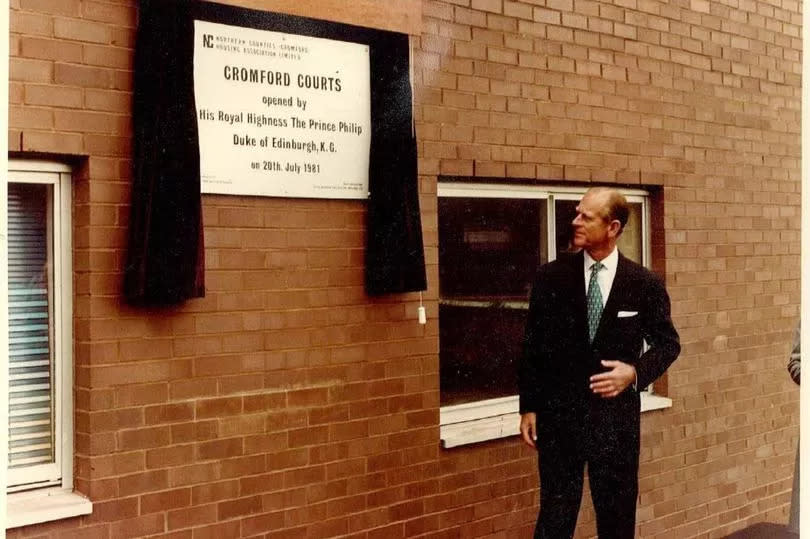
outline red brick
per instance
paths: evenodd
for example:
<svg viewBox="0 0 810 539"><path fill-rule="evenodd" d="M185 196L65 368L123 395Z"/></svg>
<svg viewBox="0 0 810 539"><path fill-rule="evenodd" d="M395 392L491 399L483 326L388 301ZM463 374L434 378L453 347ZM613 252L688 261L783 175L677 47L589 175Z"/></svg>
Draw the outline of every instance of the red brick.
<svg viewBox="0 0 810 539"><path fill-rule="evenodd" d="M52 129L54 125L54 118L53 111L43 108L24 107L12 106L9 109L9 126L23 128L27 127L37 129Z"/></svg>
<svg viewBox="0 0 810 539"><path fill-rule="evenodd" d="M265 514L252 517L247 517L242 519L242 532L246 537L266 533L270 530L279 530L284 528L284 516L283 512L275 512L273 513Z"/></svg>
<svg viewBox="0 0 810 539"><path fill-rule="evenodd" d="M170 404L146 407L144 411L145 424L150 425L188 421L194 419L194 405L191 403L178 403L176 404Z"/></svg>
<svg viewBox="0 0 810 539"><path fill-rule="evenodd" d="M244 442L244 448L245 454L265 453L283 450L291 446L289 441L287 432L281 432L279 433L271 433L245 437ZM295 440L293 445L303 445L299 441Z"/></svg>
<svg viewBox="0 0 810 539"><path fill-rule="evenodd" d="M94 503L94 509L92 515L87 518L90 523L118 521L135 517L138 515L138 501L137 497L130 497L128 498L120 498L115 500Z"/></svg>
<svg viewBox="0 0 810 539"><path fill-rule="evenodd" d="M240 495L240 480L229 480L199 485L192 487L192 505L197 505L206 504L219 501L236 498ZM251 492L244 492L241 494L251 494Z"/></svg>
<svg viewBox="0 0 810 539"><path fill-rule="evenodd" d="M213 439L219 437L219 423L215 420L208 420L204 421L196 421L192 423L179 423L171 426L171 436L173 444L207 440Z"/></svg>
<svg viewBox="0 0 810 539"><path fill-rule="evenodd" d="M145 457L143 452L139 452L122 453L118 453L96 457L88 459L88 464L92 469L92 477L97 478L102 478L108 476L115 476L144 470L145 466ZM81 466L76 467L81 469Z"/></svg>
<svg viewBox="0 0 810 539"><path fill-rule="evenodd" d="M255 415L245 416L234 418L221 422L219 430L220 436L225 437L237 435L250 435L264 431L266 418L263 415L257 414Z"/></svg>
<svg viewBox="0 0 810 539"><path fill-rule="evenodd" d="M97 113L90 113L77 111L57 110L55 113L55 124L56 129L64 131L74 131L102 133L113 133L116 126L117 117L109 114Z"/></svg>
<svg viewBox="0 0 810 539"><path fill-rule="evenodd" d="M492 12L495 13L503 13L503 0L471 0L471 5L472 9Z"/></svg>
<svg viewBox="0 0 810 539"><path fill-rule="evenodd" d="M195 407L195 414L198 419L203 419L215 417L225 417L235 415L242 413L242 397L235 397L233 398L209 399L198 401Z"/></svg>
<svg viewBox="0 0 810 539"><path fill-rule="evenodd" d="M328 389L324 388L317 388L289 392L288 397L288 404L291 406L308 406L322 404L327 402Z"/></svg>
<svg viewBox="0 0 810 539"><path fill-rule="evenodd" d="M216 521L217 515L217 504L209 504L207 505L200 505L168 511L166 518L167 530L173 530L198 526L212 523Z"/></svg>
<svg viewBox="0 0 810 539"><path fill-rule="evenodd" d="M170 394L172 399L182 399L200 397L209 397L217 395L217 381L214 379L188 379L184 380L177 380L171 383L170 388Z"/></svg>
<svg viewBox="0 0 810 539"><path fill-rule="evenodd" d="M57 535L54 536L60 539L105 539L110 537L110 526L106 524L95 526L87 526L75 529L67 529L59 531Z"/></svg>
<svg viewBox="0 0 810 539"><path fill-rule="evenodd" d="M364 438L368 437L369 431L369 426L368 421L363 420L349 422L332 424L329 428L329 441L340 441L359 438Z"/></svg>
<svg viewBox="0 0 810 539"><path fill-rule="evenodd" d="M175 379L188 378L191 372L190 363L184 360L170 360L144 363L140 363L137 367L127 366L95 367L90 372L92 383L97 387L101 387L121 384L124 379L130 383L145 383L169 381Z"/></svg>
<svg viewBox="0 0 810 539"><path fill-rule="evenodd" d="M173 468L168 471L169 475L169 487L176 487L196 484L210 482L219 478L218 468L215 463L206 463L202 464L195 464Z"/></svg>
<svg viewBox="0 0 810 539"><path fill-rule="evenodd" d="M284 488L283 481L283 472L274 472L241 479L239 489L242 495L248 495L276 491L280 490Z"/></svg>
<svg viewBox="0 0 810 539"><path fill-rule="evenodd" d="M36 152L70 154L82 154L82 137L78 134L69 134L49 132L26 129L21 134L21 148L23 151Z"/></svg>
<svg viewBox="0 0 810 539"><path fill-rule="evenodd" d="M76 16L80 15L80 0L19 0L19 6L22 10L48 14Z"/></svg>
<svg viewBox="0 0 810 539"><path fill-rule="evenodd" d="M157 470L124 476L120 477L118 490L121 495L141 494L146 492L150 492L167 488L167 474L165 470Z"/></svg>
<svg viewBox="0 0 810 539"><path fill-rule="evenodd" d="M140 510L141 514L146 514L154 512L165 511L191 506L191 489L184 488L180 489L169 490L153 494L145 494L140 497Z"/></svg>
<svg viewBox="0 0 810 539"><path fill-rule="evenodd" d="M239 537L240 523L238 520L233 522L223 523L200 528L195 528L193 532L193 539L219 539L225 537Z"/></svg>
<svg viewBox="0 0 810 539"><path fill-rule="evenodd" d="M107 25L84 21L76 19L60 18L56 18L53 23L54 35L57 38L78 41L100 43L110 43L110 30Z"/></svg>
<svg viewBox="0 0 810 539"><path fill-rule="evenodd" d="M120 431L117 435L119 447L123 449L144 449L168 445L170 441L170 431L168 427L156 427L154 428L145 428Z"/></svg>
<svg viewBox="0 0 810 539"><path fill-rule="evenodd" d="M135 26L135 10L133 6L121 5L92 1L84 1L82 4L82 15L85 19L110 23L121 26L132 28Z"/></svg>
<svg viewBox="0 0 810 539"><path fill-rule="evenodd" d="M160 533L165 530L165 515L161 513L153 514L113 523L111 527L111 536L123 538L138 537Z"/></svg>
<svg viewBox="0 0 810 539"><path fill-rule="evenodd" d="M265 393L253 395L247 395L243 397L243 409L245 413L266 412L271 412L275 410L282 410L286 409L287 395L283 392L278 392L274 393Z"/></svg>
<svg viewBox="0 0 810 539"><path fill-rule="evenodd" d="M12 34L17 33L23 35L37 35L47 37L52 37L54 28L53 18L42 14L21 12L16 10L10 10L9 29Z"/></svg>
<svg viewBox="0 0 810 539"><path fill-rule="evenodd" d="M135 406L152 404L166 402L168 399L168 385L164 383L156 383L158 384L135 385L123 386L115 389L115 395L117 406ZM117 346L112 349L117 352Z"/></svg>
<svg viewBox="0 0 810 539"><path fill-rule="evenodd" d="M222 478L232 478L258 474L266 472L266 460L264 455L252 455L243 457L227 459L221 462L220 467Z"/></svg>
<svg viewBox="0 0 810 539"><path fill-rule="evenodd" d="M131 94L127 92L93 89L88 88L84 92L84 104L86 109L120 113L125 113L131 110Z"/></svg>
<svg viewBox="0 0 810 539"><path fill-rule="evenodd" d="M230 501L220 502L217 506L218 516L218 520L227 520L233 518L261 512L262 508L262 500L261 496L253 496L248 498L241 498Z"/></svg>
<svg viewBox="0 0 810 539"><path fill-rule="evenodd" d="M77 63L81 61L82 55L82 50L81 45L74 43L67 43L61 40L37 38L22 38L20 41L20 53L21 57L62 62L70 62ZM58 83L61 82L57 76L54 80Z"/></svg>
<svg viewBox="0 0 810 539"><path fill-rule="evenodd" d="M92 134L86 134L84 137L84 150L95 155L106 156L124 156L128 155L131 149L132 140L128 137ZM96 242L101 246L108 246L100 242Z"/></svg>
<svg viewBox="0 0 810 539"><path fill-rule="evenodd" d="M23 101L24 92L24 88L23 84L15 82L9 82L9 104L21 104Z"/></svg>
<svg viewBox="0 0 810 539"><path fill-rule="evenodd" d="M111 44L117 46L129 48L134 48L135 42L135 33L133 28L126 28L112 27L112 39Z"/></svg>
<svg viewBox="0 0 810 539"><path fill-rule="evenodd" d="M197 446L197 460L199 461L216 459L217 460L243 455L243 439L239 438L230 438L232 439L218 440L201 443Z"/></svg>
<svg viewBox="0 0 810 539"><path fill-rule="evenodd" d="M98 67L91 67L57 62L54 67L54 82L61 85L72 86L96 88L115 88L113 74L108 70ZM76 61L81 60L81 46L77 44L79 57Z"/></svg>

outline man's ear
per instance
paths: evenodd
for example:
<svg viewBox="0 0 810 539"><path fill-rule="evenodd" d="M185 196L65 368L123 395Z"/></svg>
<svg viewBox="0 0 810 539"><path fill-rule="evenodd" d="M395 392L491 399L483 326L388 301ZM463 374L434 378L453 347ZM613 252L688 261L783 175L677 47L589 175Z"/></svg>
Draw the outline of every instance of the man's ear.
<svg viewBox="0 0 810 539"><path fill-rule="evenodd" d="M612 235L613 238L618 237L621 231L621 224L619 220L614 219L610 222L608 230Z"/></svg>

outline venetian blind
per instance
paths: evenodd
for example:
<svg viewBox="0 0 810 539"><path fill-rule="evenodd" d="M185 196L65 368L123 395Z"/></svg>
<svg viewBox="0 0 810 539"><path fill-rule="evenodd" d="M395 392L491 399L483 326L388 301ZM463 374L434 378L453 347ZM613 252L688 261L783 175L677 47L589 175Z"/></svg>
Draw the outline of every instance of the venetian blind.
<svg viewBox="0 0 810 539"><path fill-rule="evenodd" d="M54 462L54 446L52 312L51 292L52 278L49 269L49 210L48 206L50 185L10 183L8 187L8 275L9 321L9 469Z"/></svg>

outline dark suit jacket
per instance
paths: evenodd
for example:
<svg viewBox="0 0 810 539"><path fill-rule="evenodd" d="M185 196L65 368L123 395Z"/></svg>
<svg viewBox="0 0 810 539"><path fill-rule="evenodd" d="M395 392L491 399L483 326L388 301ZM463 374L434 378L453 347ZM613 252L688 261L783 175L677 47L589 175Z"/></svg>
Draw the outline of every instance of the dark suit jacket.
<svg viewBox="0 0 810 539"><path fill-rule="evenodd" d="M615 398L604 398L594 395L589 388L589 376L608 370L599 363L602 359L618 360L634 365L637 372L638 388L644 388L660 376L677 357L680 351L679 337L671 321L669 297L660 278L648 270L619 254L616 275L593 343L589 343L588 336L583 252L573 255L567 255L541 267L532 290L523 355L519 371L520 413L537 412L538 431L548 433L568 431L573 427L587 428L587 419L595 414L603 419L617 419L620 414L632 429L638 422L638 392L631 386ZM642 355L643 339L649 344L649 349ZM636 315L619 317L619 311Z"/></svg>

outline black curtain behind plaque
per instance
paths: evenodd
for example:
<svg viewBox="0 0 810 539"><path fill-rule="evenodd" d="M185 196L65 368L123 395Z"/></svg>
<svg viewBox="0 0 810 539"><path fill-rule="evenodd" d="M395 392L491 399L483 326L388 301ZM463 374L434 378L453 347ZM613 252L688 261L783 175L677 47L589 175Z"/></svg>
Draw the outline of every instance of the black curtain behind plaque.
<svg viewBox="0 0 810 539"><path fill-rule="evenodd" d="M199 150L193 75L194 19L238 26L359 43L369 45L370 54L372 127L369 172L368 229L366 251L366 290L371 295L425 290L426 281L418 193L416 144L412 128L408 35L192 0L140 0L135 60L133 185L130 238L124 282L125 301L133 305L170 305L204 295L203 265L204 257L201 208Z"/></svg>
<svg viewBox="0 0 810 539"><path fill-rule="evenodd" d="M193 22L181 3L154 0L141 0L134 65L133 125L133 182L130 221L130 240L124 280L125 299L132 305L160 306L177 304L187 299L204 296L204 253L201 208L199 150L193 80Z"/></svg>

